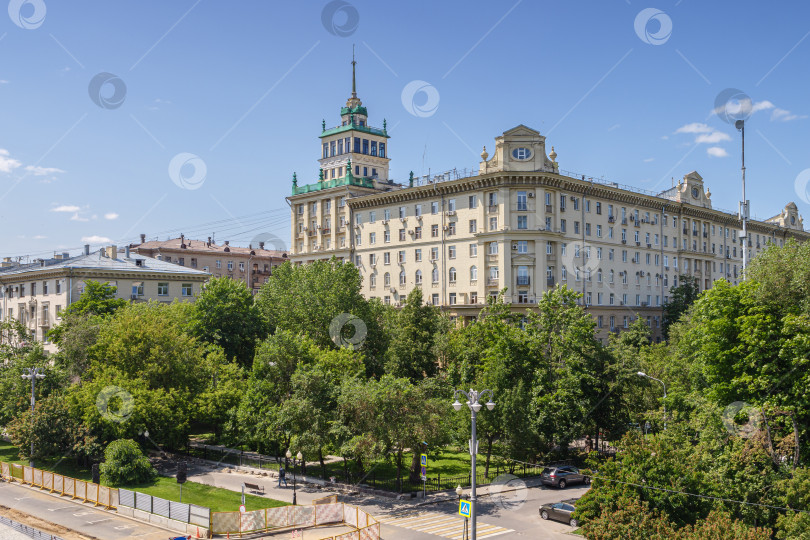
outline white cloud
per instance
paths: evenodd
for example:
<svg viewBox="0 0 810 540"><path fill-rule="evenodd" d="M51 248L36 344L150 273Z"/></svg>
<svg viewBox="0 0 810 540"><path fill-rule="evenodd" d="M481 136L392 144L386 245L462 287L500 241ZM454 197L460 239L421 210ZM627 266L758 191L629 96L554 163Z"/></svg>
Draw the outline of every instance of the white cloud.
<svg viewBox="0 0 810 540"><path fill-rule="evenodd" d="M66 171L56 168L50 167L30 166L30 165L25 167L25 170L29 172L35 176L43 176L50 175L58 173L63 173Z"/></svg>
<svg viewBox="0 0 810 540"><path fill-rule="evenodd" d="M773 103L767 100L765 100L758 102L754 102L751 109L752 114L762 110L766 110L771 109L775 107Z"/></svg>
<svg viewBox="0 0 810 540"><path fill-rule="evenodd" d="M20 167L22 164L17 160L9 157L9 153L8 150L0 148L0 172L10 173L16 168Z"/></svg>
<svg viewBox="0 0 810 540"><path fill-rule="evenodd" d="M33 239L38 240L46 239L47 237L43 235L35 235L33 238Z"/></svg>
<svg viewBox="0 0 810 540"><path fill-rule="evenodd" d="M60 205L53 208L50 210L53 212L77 212L81 209L77 206L73 205Z"/></svg>
<svg viewBox="0 0 810 540"><path fill-rule="evenodd" d="M713 128L704 123L698 123L696 122L694 123L687 124L677 129L674 133L708 133L713 131Z"/></svg>
<svg viewBox="0 0 810 540"><path fill-rule="evenodd" d="M699 134L695 141L698 144L705 143L710 144L714 144L723 141L728 141L732 139L728 134L717 131L712 132L707 134Z"/></svg>
<svg viewBox="0 0 810 540"><path fill-rule="evenodd" d="M80 216L78 212L71 216L70 220L73 221L86 222L90 220L88 219Z"/></svg>
<svg viewBox="0 0 810 540"><path fill-rule="evenodd" d="M647 158L643 159L644 164L645 163L648 163L654 161L654 158L650 157L651 158Z"/></svg>
<svg viewBox="0 0 810 540"><path fill-rule="evenodd" d="M727 151L721 147L710 147L706 149L708 155L714 157L727 157L728 155Z"/></svg>
<svg viewBox="0 0 810 540"><path fill-rule="evenodd" d="M118 218L119 216L120 215L114 212L111 212L109 213L104 214L104 218L108 220L114 220Z"/></svg>
<svg viewBox="0 0 810 540"><path fill-rule="evenodd" d="M81 241L87 243L94 244L107 243L111 243L112 241L111 239L103 236L95 235L90 236L85 236L81 238Z"/></svg>
<svg viewBox="0 0 810 540"><path fill-rule="evenodd" d="M787 110L779 108L775 108L772 113L770 120L773 121L779 121L786 122L798 119L808 118L806 115L798 115L791 112Z"/></svg>
<svg viewBox="0 0 810 540"><path fill-rule="evenodd" d="M0 79L0 84L8 84L9 82L8 80Z"/></svg>

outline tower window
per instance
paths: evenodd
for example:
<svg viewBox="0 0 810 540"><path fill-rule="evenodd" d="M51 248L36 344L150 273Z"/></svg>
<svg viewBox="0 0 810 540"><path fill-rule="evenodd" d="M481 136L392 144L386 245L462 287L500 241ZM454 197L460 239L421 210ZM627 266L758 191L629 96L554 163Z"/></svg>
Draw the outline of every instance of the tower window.
<svg viewBox="0 0 810 540"><path fill-rule="evenodd" d="M361 126L365 126L365 121L361 119L359 122L360 127Z"/></svg>
<svg viewBox="0 0 810 540"><path fill-rule="evenodd" d="M330 144L330 152L331 156L335 156L336 154L336 143L337 142L333 141Z"/></svg>
<svg viewBox="0 0 810 540"><path fill-rule="evenodd" d="M364 177L368 177L368 171L367 167L363 167L363 175Z"/></svg>
<svg viewBox="0 0 810 540"><path fill-rule="evenodd" d="M367 139L363 139L362 144L362 153L365 154L369 154L369 142Z"/></svg>
<svg viewBox="0 0 810 540"><path fill-rule="evenodd" d="M357 166L355 168L355 174L359 176L360 172L360 168L361 167Z"/></svg>
<svg viewBox="0 0 810 540"><path fill-rule="evenodd" d="M344 144L343 139L341 139L337 141L337 152L338 154L342 154L344 153L343 150L344 146L342 145Z"/></svg>
<svg viewBox="0 0 810 540"><path fill-rule="evenodd" d="M355 153L359 153L361 152L360 139L359 137L354 137L354 151Z"/></svg>
<svg viewBox="0 0 810 540"><path fill-rule="evenodd" d="M379 157L385 158L385 143L381 143L383 142L379 143Z"/></svg>
<svg viewBox="0 0 810 540"><path fill-rule="evenodd" d="M371 141L371 154L372 156L376 156L377 154L377 142L375 141Z"/></svg>
<svg viewBox="0 0 810 540"><path fill-rule="evenodd" d="M323 149L322 156L323 158L327 158L328 156L328 145L327 143L323 143Z"/></svg>

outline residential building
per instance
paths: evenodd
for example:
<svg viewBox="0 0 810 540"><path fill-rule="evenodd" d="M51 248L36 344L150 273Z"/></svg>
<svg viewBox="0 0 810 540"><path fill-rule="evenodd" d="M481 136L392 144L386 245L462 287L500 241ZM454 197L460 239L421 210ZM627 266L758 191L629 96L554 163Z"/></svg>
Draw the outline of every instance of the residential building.
<svg viewBox="0 0 810 540"><path fill-rule="evenodd" d="M804 242L809 236L794 203L787 204L779 215L763 221L748 220L748 239L744 242L739 216L712 208L711 193L695 170L660 194L561 171L553 146L547 154L545 136L521 124L497 137L491 157L484 147L477 175L465 177L451 173L418 180L411 174L406 186L387 179L388 153L377 177L356 174L341 164L366 162L365 143L332 157L329 141L329 167L339 167L336 178L320 176L317 183L299 186L294 175L291 197L291 260L297 264L335 257L356 264L362 277L363 295L399 306L414 287L421 287L425 299L460 317L475 318L487 299L505 289L505 300L516 312L532 306L544 292L562 283L582 294L582 304L595 318L600 339L642 317L660 340L663 305L682 274L696 277L700 290L709 289L718 278L737 284L742 278L742 252L747 249L750 260L772 243L782 245L790 237ZM368 134L356 127L358 119L367 120L366 108L352 120L350 104L359 103L354 90L348 104L341 110L342 126L350 139L367 137L388 138L384 130ZM324 130L321 139L331 141L332 130Z"/></svg>
<svg viewBox="0 0 810 540"><path fill-rule="evenodd" d="M47 333L61 321L60 313L82 296L85 282L92 280L117 286L117 297L133 301L145 301L152 300L169 303L176 299L183 301L193 301L211 274L130 252L128 247L122 254L114 245L91 253L86 245L83 255L70 258L65 254L46 260L39 260L29 264L0 266L0 320L15 318L24 324L30 333L32 339L43 341L47 352L55 352L55 345L48 342Z"/></svg>
<svg viewBox="0 0 810 540"><path fill-rule="evenodd" d="M141 244L130 244L131 250L136 253L208 273L213 277L227 277L244 282L255 295L272 273L273 269L287 260L287 253L283 251L265 249L265 243L260 241L257 246L241 247L231 246L229 240L219 245L209 237L206 241L186 239L183 234L178 238L163 241L155 240L146 241L145 235L141 233Z"/></svg>

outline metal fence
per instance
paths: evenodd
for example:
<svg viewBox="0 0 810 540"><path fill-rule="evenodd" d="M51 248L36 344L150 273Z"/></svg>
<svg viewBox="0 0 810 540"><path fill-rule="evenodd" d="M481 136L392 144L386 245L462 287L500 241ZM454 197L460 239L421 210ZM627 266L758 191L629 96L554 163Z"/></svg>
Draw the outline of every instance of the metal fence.
<svg viewBox="0 0 810 540"><path fill-rule="evenodd" d="M404 470L402 479L394 477L377 475L374 470L363 476L350 473L341 475L347 483L361 485L380 490L406 493L410 492L429 491L436 491L453 490L458 486L467 487L471 486L471 472L464 475L442 475L428 476L424 483L421 479L413 481L408 477L410 470ZM491 466L488 472L479 464L476 476L476 485L482 485L490 484L503 474L509 474L522 478L539 477L546 465L515 462L510 462L505 465L499 463Z"/></svg>
<svg viewBox="0 0 810 540"><path fill-rule="evenodd" d="M0 524L4 525L35 540L64 540L60 537L54 536L23 524L17 522L6 517L0 515Z"/></svg>
<svg viewBox="0 0 810 540"><path fill-rule="evenodd" d="M187 455L221 463L240 466L248 466L258 468L278 471L279 467L279 461L275 458L270 457L251 452L245 452L238 449L234 449L223 446L209 445L193 442L189 442L187 446Z"/></svg>
<svg viewBox="0 0 810 540"><path fill-rule="evenodd" d="M139 492L119 488L119 505L132 508L174 520L202 527L209 528L210 524L210 509L195 505L171 501Z"/></svg>

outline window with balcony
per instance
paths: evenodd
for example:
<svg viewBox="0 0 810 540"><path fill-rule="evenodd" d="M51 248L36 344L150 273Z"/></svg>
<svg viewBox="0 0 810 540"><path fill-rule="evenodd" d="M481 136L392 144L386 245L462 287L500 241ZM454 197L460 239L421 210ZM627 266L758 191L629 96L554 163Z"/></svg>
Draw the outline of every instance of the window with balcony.
<svg viewBox="0 0 810 540"><path fill-rule="evenodd" d="M526 286L530 285L530 280L529 271L527 266L518 266L517 273L517 286Z"/></svg>

